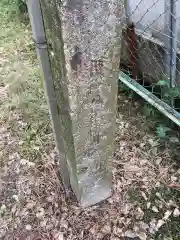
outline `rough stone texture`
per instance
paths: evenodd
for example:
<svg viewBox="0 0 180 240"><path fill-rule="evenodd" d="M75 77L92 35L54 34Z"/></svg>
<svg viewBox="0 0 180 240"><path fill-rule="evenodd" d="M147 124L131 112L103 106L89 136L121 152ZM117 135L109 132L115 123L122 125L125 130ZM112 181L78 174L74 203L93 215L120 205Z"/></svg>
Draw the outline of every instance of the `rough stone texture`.
<svg viewBox="0 0 180 240"><path fill-rule="evenodd" d="M70 178L72 186L79 200L83 206L87 206L95 204L105 199L111 195L111 175L110 162L112 158L113 152L116 112L117 82L117 74L119 65L121 41L121 28L120 21L122 14L123 5L120 0L99 0L95 1L70 0L58 2L54 3L54 10L52 17L55 13L62 17L59 23L62 27L62 35L64 43L65 63L64 58L61 53L61 60L59 71L61 71L61 79L55 79L61 81L62 93L65 99L68 89L69 99L63 102L69 102L69 108L66 109L70 112L71 120L67 113L66 127L62 132L64 133L64 143L67 154L67 159L70 171ZM50 33L53 42L57 50L57 44ZM60 109L64 103L60 100L59 100ZM67 74L63 71L66 64ZM77 179L78 186L73 186ZM62 40L60 39L59 43L62 48ZM45 1L52 5L52 1ZM69 154L69 147L72 154ZM56 56L57 52L52 53ZM47 7L45 13L49 10ZM70 132L67 128L69 125Z"/></svg>

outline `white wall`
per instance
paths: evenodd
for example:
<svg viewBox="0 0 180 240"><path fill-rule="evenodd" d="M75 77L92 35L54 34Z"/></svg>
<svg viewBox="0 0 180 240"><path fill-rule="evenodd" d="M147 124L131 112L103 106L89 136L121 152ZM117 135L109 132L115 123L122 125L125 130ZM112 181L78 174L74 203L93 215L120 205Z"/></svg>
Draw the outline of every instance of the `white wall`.
<svg viewBox="0 0 180 240"><path fill-rule="evenodd" d="M165 29L170 25L165 22L165 17L167 18L168 14L165 11L165 0L128 0L131 14L131 19L135 24L136 29L140 29L146 32L151 34L154 38L150 38L148 35L147 38L143 36L143 40L144 39L150 39L150 41L143 41L143 47L139 49L138 53L139 55L138 60L138 65L141 72L151 76L157 81L159 79L163 79L164 75L165 60L164 51L161 44L156 43L165 43L166 38L165 35ZM180 87L180 0L176 0L176 9L177 15L176 13L177 23L177 45L178 49L176 71L176 80ZM121 59L123 59L125 63L128 61L129 57L127 53L127 45L124 40L122 48L122 54ZM162 42L154 41L158 39ZM142 38L142 33L140 33L140 34ZM138 8L136 8L138 4Z"/></svg>
<svg viewBox="0 0 180 240"><path fill-rule="evenodd" d="M165 25L165 0L128 0L132 16L131 18L134 23L137 23L137 28L139 24L143 25L145 28L149 26L151 27L147 30L154 31L160 31L160 32L164 31ZM177 27L179 35L180 35L180 0L176 0L177 22L178 26ZM137 4L138 6L137 10L136 8ZM180 40L180 36L177 38ZM153 21L156 20L155 22Z"/></svg>

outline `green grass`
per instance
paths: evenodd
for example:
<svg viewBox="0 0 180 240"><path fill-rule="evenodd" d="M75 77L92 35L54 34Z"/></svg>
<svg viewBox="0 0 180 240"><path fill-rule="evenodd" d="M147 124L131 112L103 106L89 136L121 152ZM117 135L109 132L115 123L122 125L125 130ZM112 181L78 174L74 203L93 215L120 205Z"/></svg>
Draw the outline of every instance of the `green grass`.
<svg viewBox="0 0 180 240"><path fill-rule="evenodd" d="M13 19L20 20L26 20L27 14L27 10L26 6L22 0L1 0L0 5L0 14L3 21L4 18L4 21L9 20L15 20Z"/></svg>
<svg viewBox="0 0 180 240"><path fill-rule="evenodd" d="M0 110L1 114L0 119L1 123L8 122L17 134L19 129L16 129L16 125L12 119L12 115L15 113L22 117L23 120L27 125L24 132L23 130L22 143L19 150L23 156L36 158L35 155L42 153L41 149L43 149L45 144L49 144L50 140L52 143L52 138L48 139L51 132L48 110L44 93L43 81L41 75L34 46L31 37L31 30L29 25L26 25L19 20L18 15L19 12L18 7L18 1L12 1L4 0L0 2L0 17L1 21L0 30L0 87L5 88L7 87L8 97L0 99Z"/></svg>

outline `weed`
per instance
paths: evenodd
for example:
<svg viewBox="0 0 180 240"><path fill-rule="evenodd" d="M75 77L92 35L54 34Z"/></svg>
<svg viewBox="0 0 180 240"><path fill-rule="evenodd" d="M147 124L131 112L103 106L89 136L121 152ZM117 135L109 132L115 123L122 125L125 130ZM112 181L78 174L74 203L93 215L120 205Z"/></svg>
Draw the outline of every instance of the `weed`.
<svg viewBox="0 0 180 240"><path fill-rule="evenodd" d="M168 137L167 136L167 134L171 129L161 124L158 126L157 125L156 132L157 136L161 139Z"/></svg>
<svg viewBox="0 0 180 240"><path fill-rule="evenodd" d="M145 103L143 107L143 112L145 116L149 117L153 117L157 116L157 112L155 108L151 105L147 103Z"/></svg>

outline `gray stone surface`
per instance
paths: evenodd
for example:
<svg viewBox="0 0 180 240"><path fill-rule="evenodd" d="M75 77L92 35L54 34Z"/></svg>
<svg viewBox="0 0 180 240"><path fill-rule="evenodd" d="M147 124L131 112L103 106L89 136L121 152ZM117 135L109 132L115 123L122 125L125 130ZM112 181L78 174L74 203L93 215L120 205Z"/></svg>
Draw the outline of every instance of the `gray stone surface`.
<svg viewBox="0 0 180 240"><path fill-rule="evenodd" d="M73 1L69 0L57 1L46 0L41 2L44 7L43 13L44 17L50 9L52 14L47 19L45 16L45 22L48 22L47 35L48 40L52 43L53 52L52 63L54 70L56 90L57 95L61 91L60 97L57 101L62 113L60 116L61 127L64 138L64 146L66 153L71 183L73 189L82 206L86 206L93 205L107 198L111 195L111 185L112 187L110 162L112 161L115 129L118 70L120 57L121 39L121 26L120 21L123 11L123 5L121 0L98 0L94 1L90 0L77 0ZM59 55L59 69L58 66L58 53ZM68 105L65 109L63 105Z"/></svg>

